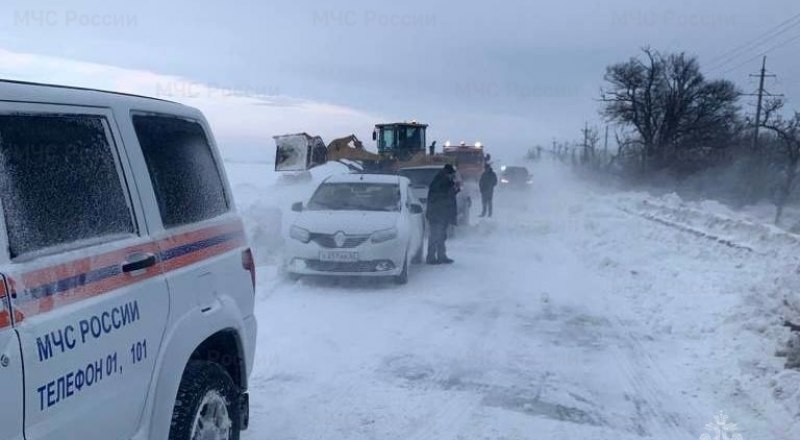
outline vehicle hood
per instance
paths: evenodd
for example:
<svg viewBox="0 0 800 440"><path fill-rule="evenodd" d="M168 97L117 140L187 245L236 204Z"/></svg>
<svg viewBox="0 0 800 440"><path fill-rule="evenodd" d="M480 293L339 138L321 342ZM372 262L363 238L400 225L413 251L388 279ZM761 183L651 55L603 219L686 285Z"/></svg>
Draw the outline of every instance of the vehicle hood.
<svg viewBox="0 0 800 440"><path fill-rule="evenodd" d="M394 212L337 211L315 211L307 210L300 213L295 221L294 225L305 229L313 233L333 234L340 231L350 235L369 234L376 231L396 227L400 213Z"/></svg>

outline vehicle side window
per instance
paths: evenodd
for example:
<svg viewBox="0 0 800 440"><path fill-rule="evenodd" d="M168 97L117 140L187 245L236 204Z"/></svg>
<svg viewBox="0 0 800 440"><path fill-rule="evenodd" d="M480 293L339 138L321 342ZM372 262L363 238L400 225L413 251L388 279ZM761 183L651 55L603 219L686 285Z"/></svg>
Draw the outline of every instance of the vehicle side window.
<svg viewBox="0 0 800 440"><path fill-rule="evenodd" d="M57 246L84 241L93 242L136 233L133 219L115 157L105 119L101 116L90 115L32 114L0 114L0 199L2 203L11 258Z"/></svg>
<svg viewBox="0 0 800 440"><path fill-rule="evenodd" d="M221 175L205 133L201 125L195 121L165 115L141 115L133 114L133 122L138 139L142 149L152 182L164 226L169 228L201 221L215 217L228 212L229 208Z"/></svg>

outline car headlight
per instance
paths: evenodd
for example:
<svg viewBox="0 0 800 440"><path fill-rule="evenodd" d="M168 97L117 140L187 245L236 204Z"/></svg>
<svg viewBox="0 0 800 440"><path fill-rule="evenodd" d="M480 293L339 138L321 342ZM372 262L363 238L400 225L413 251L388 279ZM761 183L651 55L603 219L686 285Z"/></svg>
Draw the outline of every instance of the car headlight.
<svg viewBox="0 0 800 440"><path fill-rule="evenodd" d="M398 234L398 231L396 227L392 227L392 228L381 230L374 232L371 236L371 241L374 243L379 243L391 240L397 238Z"/></svg>
<svg viewBox="0 0 800 440"><path fill-rule="evenodd" d="M509 180L505 179L501 179L501 183L509 183Z"/></svg>
<svg viewBox="0 0 800 440"><path fill-rule="evenodd" d="M307 230L298 226L292 226L290 229L290 237L299 241L303 243L308 243L310 240L310 232Z"/></svg>

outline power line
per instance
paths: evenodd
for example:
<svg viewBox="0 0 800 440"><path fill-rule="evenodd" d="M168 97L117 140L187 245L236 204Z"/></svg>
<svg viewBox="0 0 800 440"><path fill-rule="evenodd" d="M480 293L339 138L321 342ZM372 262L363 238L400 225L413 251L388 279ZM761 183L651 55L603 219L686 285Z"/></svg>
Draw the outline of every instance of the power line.
<svg viewBox="0 0 800 440"><path fill-rule="evenodd" d="M794 15L788 19L769 29L758 36L754 40L750 42L744 43L717 56L711 60L712 63L722 59L741 49L746 47L752 44L752 43L770 35L778 29L795 20L800 18L800 13Z"/></svg>
<svg viewBox="0 0 800 440"><path fill-rule="evenodd" d="M791 38L771 47L755 56L746 60L742 63L738 64L733 67L722 72L720 75L724 75L738 69L746 64L750 63L767 54L788 44L800 39L800 33Z"/></svg>
<svg viewBox="0 0 800 440"><path fill-rule="evenodd" d="M800 13L798 13L750 41L740 45L712 59L709 64L709 70L715 70L721 68L750 51L764 45L779 36L784 34L800 24Z"/></svg>
<svg viewBox="0 0 800 440"><path fill-rule="evenodd" d="M711 68L718 68L735 58L740 54L763 44L776 37L784 33L800 23L794 21L800 19L800 12L756 37L752 40L742 44L717 56L710 61ZM787 24L788 27L784 28Z"/></svg>

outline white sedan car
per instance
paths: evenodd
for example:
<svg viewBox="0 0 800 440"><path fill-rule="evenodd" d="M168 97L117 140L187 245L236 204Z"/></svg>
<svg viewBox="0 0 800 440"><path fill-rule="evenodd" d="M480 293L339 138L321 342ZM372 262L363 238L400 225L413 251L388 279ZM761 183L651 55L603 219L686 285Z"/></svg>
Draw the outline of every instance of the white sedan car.
<svg viewBox="0 0 800 440"><path fill-rule="evenodd" d="M294 278L305 275L367 276L391 276L399 285L407 282L409 264L422 262L424 221L423 208L409 192L410 182L407 178L395 175L343 174L329 177L322 182L305 206L300 202L294 204L291 209L299 213L291 227L286 256L287 272Z"/></svg>

